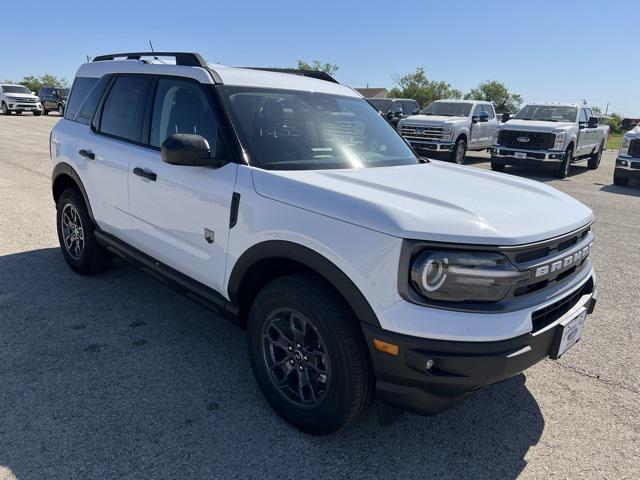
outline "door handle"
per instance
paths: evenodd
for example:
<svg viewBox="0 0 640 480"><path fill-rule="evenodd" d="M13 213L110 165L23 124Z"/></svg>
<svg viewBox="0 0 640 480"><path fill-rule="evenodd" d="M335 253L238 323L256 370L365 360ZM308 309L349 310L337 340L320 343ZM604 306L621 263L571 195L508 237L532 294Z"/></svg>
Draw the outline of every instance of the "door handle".
<svg viewBox="0 0 640 480"><path fill-rule="evenodd" d="M157 177L156 173L137 167L133 169L134 174L152 181L156 181Z"/></svg>
<svg viewBox="0 0 640 480"><path fill-rule="evenodd" d="M94 160L95 158L95 154L89 150L83 149L82 149L78 151L79 155L90 160Z"/></svg>

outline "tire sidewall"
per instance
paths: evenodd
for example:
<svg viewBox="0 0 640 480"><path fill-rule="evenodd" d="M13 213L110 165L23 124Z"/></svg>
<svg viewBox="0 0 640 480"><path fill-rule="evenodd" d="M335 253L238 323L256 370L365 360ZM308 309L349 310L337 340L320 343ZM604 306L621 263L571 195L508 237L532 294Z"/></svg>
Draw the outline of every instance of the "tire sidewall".
<svg viewBox="0 0 640 480"><path fill-rule="evenodd" d="M58 237L62 253L68 265L74 270L80 273L84 273L89 268L92 261L92 254L98 246L94 234L94 227L81 194L76 189L67 189L61 195L58 201L56 219ZM84 248L78 260L74 259L65 248L61 222L63 209L69 204L73 205L81 219L85 243Z"/></svg>
<svg viewBox="0 0 640 480"><path fill-rule="evenodd" d="M462 138L461 138L456 141L454 148L453 157L453 159L456 164L463 165L465 162L466 158L467 146L466 141ZM461 159L459 161L458 159L458 155L457 154L461 144L463 149L464 153Z"/></svg>
<svg viewBox="0 0 640 480"><path fill-rule="evenodd" d="M348 311L340 305L327 305L326 297L317 293L304 282L299 281L299 276L292 276L280 280L277 289L267 285L257 296L250 310L247 328L247 340L251 365L259 385L268 402L286 421L309 433L321 434L332 433L348 423L352 410L353 399L357 389L356 382L347 353L349 347L338 329L332 327L331 321L348 321L347 318L336 318L336 308L341 309L346 317ZM288 401L273 384L267 370L263 355L262 336L263 327L272 312L283 307L293 308L306 316L313 324L324 341L331 368L328 391L320 404L311 408L298 407ZM354 332L353 338L357 338Z"/></svg>

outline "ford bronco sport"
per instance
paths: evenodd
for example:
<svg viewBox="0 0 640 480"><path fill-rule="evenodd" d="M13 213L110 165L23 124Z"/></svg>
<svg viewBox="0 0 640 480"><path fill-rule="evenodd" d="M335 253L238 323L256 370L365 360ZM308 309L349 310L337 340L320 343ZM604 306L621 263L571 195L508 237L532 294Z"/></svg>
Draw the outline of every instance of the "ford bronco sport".
<svg viewBox="0 0 640 480"><path fill-rule="evenodd" d="M101 55L78 69L64 117L54 126L50 141L59 240L66 263L79 274L95 274L107 268L113 256L122 257L246 328L249 356L256 380L270 404L284 419L305 432L327 434L343 428L376 398L382 422L392 421L402 409L425 414L441 413L482 387L515 375L547 357L557 358L575 344L596 301L595 279L589 255L593 239L591 210L569 196L538 182L419 158L395 129L358 93L320 72L292 71L288 73L207 64L197 53L139 53Z"/></svg>

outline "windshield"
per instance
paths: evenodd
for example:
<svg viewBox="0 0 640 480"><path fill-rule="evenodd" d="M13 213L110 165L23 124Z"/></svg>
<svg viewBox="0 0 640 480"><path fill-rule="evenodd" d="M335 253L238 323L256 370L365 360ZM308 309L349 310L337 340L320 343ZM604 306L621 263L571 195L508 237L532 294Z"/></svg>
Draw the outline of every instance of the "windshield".
<svg viewBox="0 0 640 480"><path fill-rule="evenodd" d="M27 94L31 94L31 93L26 87L22 86L13 86L9 85L11 86L2 86L2 89L3 93L12 93Z"/></svg>
<svg viewBox="0 0 640 480"><path fill-rule="evenodd" d="M221 92L231 111L234 122L246 141L251 152L252 164L267 169L294 170L364 168L416 164L421 162L391 125L372 108L365 99L319 93L246 87L220 87Z"/></svg>
<svg viewBox="0 0 640 480"><path fill-rule="evenodd" d="M458 116L465 117L469 116L472 107L472 103L452 102L431 102L421 113L424 115L453 116Z"/></svg>
<svg viewBox="0 0 640 480"><path fill-rule="evenodd" d="M524 120L550 121L555 122L576 122L578 107L550 105L527 105L513 118Z"/></svg>
<svg viewBox="0 0 640 480"><path fill-rule="evenodd" d="M388 111L394 101L387 99L367 99L377 110L384 113L388 112Z"/></svg>
<svg viewBox="0 0 640 480"><path fill-rule="evenodd" d="M69 89L67 88L57 88L58 95L62 98L68 98L69 93Z"/></svg>

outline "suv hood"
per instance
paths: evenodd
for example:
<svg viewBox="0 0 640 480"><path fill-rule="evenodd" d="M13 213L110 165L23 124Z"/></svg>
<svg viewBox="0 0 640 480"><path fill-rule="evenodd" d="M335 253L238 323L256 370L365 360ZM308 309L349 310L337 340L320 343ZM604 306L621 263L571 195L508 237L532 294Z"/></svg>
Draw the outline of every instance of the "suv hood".
<svg viewBox="0 0 640 480"><path fill-rule="evenodd" d="M575 124L570 122L535 121L511 119L507 122L501 124L502 129L505 129L523 131L546 132L557 130L570 128L575 126Z"/></svg>
<svg viewBox="0 0 640 480"><path fill-rule="evenodd" d="M4 93L4 95L8 97L23 98L40 98L35 95L31 94L17 93Z"/></svg>
<svg viewBox="0 0 640 480"><path fill-rule="evenodd" d="M258 194L300 208L402 238L458 243L493 245L518 245L549 239L580 228L594 219L591 209L571 197L545 184L512 176L435 161L419 165L362 169L298 171L272 171L253 169L254 186Z"/></svg>
<svg viewBox="0 0 640 480"><path fill-rule="evenodd" d="M470 117L445 116L427 115L412 115L402 120L404 124L432 124L453 123L468 122Z"/></svg>

